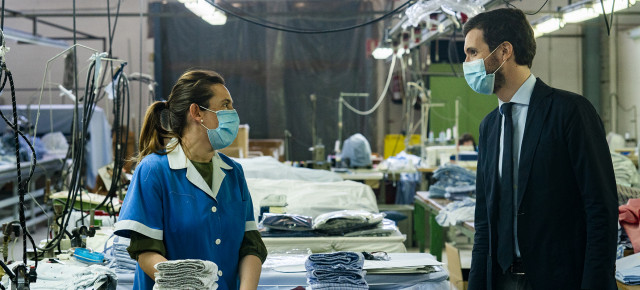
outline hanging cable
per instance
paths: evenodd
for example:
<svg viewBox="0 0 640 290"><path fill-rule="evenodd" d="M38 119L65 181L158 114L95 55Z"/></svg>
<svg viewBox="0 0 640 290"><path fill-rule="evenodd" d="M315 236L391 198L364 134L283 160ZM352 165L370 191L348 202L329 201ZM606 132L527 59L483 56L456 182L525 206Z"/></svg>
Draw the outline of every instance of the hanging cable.
<svg viewBox="0 0 640 290"><path fill-rule="evenodd" d="M282 27L283 25L264 24L267 21L253 17L249 18L238 14L213 2L212 0L205 0L210 4L216 8L221 10L226 13L245 21L255 24L262 27L276 30L280 31L303 34L318 34L339 32L351 30L366 26L377 22L382 20L387 17L392 15L409 5L414 0L409 0L402 4L398 7L380 17L374 19L360 24L341 28L325 30L312 30L293 28Z"/></svg>
<svg viewBox="0 0 640 290"><path fill-rule="evenodd" d="M607 29L607 34L609 37L610 33L611 27L613 24L613 19L615 11L614 12L615 4L615 0L612 1L612 7L610 15L610 20L607 19L606 10L604 4L604 0L601 0L600 3L602 8L604 20L605 20L605 25Z"/></svg>
<svg viewBox="0 0 640 290"><path fill-rule="evenodd" d="M347 108L357 114L362 115L368 115L374 112L380 105L384 99L387 94L387 91L389 87L392 77L395 66L397 56L393 55L392 58L391 67L390 67L386 82L381 94L376 103L370 110L365 111L361 111L352 106L348 103L342 99L342 104Z"/></svg>
<svg viewBox="0 0 640 290"><path fill-rule="evenodd" d="M523 12L524 14L529 15L535 15L539 13L548 2L550 0L546 0L543 4L537 11L533 13L529 13ZM516 9L520 9L519 8L509 2L509 0L503 0L505 4L509 7Z"/></svg>
<svg viewBox="0 0 640 290"><path fill-rule="evenodd" d="M26 222L24 202L24 198L27 192L27 187L33 175L36 164L36 154L33 146L26 136L20 130L18 122L15 86L11 71L7 68L4 54L0 59L0 76L3 80L0 87L0 91L4 91L8 80L11 94L13 122L9 121L0 110L0 116L14 132L14 136L16 161L17 184L19 199L19 221L23 237L23 263L27 266L27 239L29 239L35 250L35 244L32 237L28 231L26 226ZM25 180L22 180L22 170L20 160L20 139L21 137L31 151L31 165L28 176ZM3 31L2 34L2 40L0 50L6 53ZM2 10L2 17L4 17L4 4ZM35 255L37 266L37 251Z"/></svg>

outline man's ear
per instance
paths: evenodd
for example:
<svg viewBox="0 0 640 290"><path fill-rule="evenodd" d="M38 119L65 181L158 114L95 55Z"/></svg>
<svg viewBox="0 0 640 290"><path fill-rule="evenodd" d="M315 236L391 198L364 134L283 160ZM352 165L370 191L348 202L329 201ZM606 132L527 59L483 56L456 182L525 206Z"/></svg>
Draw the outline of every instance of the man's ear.
<svg viewBox="0 0 640 290"><path fill-rule="evenodd" d="M503 58L502 60L504 61L510 58L515 55L514 54L513 45L509 42L507 41L501 44L500 45L499 50L502 52Z"/></svg>

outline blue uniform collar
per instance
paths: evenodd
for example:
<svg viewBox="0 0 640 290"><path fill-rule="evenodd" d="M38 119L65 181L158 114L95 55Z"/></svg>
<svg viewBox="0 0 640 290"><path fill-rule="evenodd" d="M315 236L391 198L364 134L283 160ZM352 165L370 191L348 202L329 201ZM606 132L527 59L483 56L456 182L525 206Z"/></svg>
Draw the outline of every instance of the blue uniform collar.
<svg viewBox="0 0 640 290"><path fill-rule="evenodd" d="M172 170L176 170L187 169L186 174L187 179L193 184L213 198L216 199L218 193L222 183L226 175L222 169L231 170L234 168L221 159L217 151L215 153L212 159L213 167L213 189L206 183L200 174L191 162L186 156L180 144L177 144L174 150L167 154L169 165ZM170 141L168 145L170 145L178 141L175 138Z"/></svg>

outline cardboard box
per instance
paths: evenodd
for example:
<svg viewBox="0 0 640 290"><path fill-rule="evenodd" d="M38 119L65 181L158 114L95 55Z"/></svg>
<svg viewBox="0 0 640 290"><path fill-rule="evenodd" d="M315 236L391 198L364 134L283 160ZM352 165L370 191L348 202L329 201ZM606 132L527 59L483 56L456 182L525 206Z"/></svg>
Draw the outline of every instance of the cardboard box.
<svg viewBox="0 0 640 290"><path fill-rule="evenodd" d="M218 150L220 152L230 157L243 158L247 158L249 150L249 129L250 129L248 124L241 124L239 128L238 134L236 138L232 143L232 144L225 148Z"/></svg>
<svg viewBox="0 0 640 290"><path fill-rule="evenodd" d="M249 152L260 152L264 156L269 156L273 157L281 162L285 161L284 143L284 139L250 139L249 142Z"/></svg>

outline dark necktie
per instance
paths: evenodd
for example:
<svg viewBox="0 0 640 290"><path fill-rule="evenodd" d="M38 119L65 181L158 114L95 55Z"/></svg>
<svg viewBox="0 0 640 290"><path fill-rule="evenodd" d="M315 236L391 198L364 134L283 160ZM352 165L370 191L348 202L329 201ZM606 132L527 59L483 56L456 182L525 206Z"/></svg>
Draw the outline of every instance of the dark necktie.
<svg viewBox="0 0 640 290"><path fill-rule="evenodd" d="M513 261L514 249L513 223L514 219L513 213L514 203L513 199L514 195L513 172L513 138L512 103L505 103L501 106L504 118L503 152L502 163L502 170L500 192L498 224L498 262L504 273L509 268Z"/></svg>

